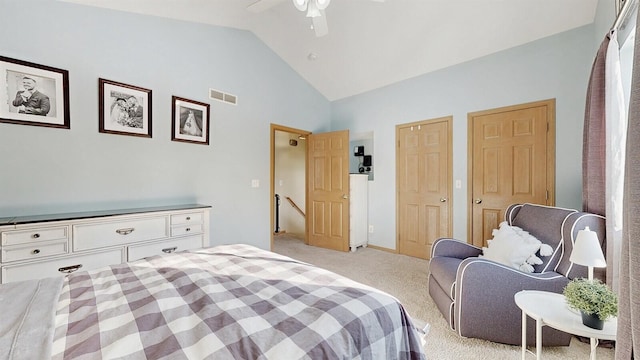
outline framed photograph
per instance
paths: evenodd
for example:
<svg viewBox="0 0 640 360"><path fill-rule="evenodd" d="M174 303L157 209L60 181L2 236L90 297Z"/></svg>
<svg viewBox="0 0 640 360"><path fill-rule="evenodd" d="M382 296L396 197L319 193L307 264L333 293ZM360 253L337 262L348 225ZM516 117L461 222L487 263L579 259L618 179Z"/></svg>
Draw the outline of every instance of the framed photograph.
<svg viewBox="0 0 640 360"><path fill-rule="evenodd" d="M68 71L56 68L23 61L0 56L0 122L27 125L70 129L69 98L69 86Z"/></svg>
<svg viewBox="0 0 640 360"><path fill-rule="evenodd" d="M152 90L112 81L100 78L99 81L99 132L105 133L145 137L152 138L152 114L151 110L152 102Z"/></svg>
<svg viewBox="0 0 640 360"><path fill-rule="evenodd" d="M172 100L172 141L187 142L208 145L209 141L210 109L210 104L199 102L179 97L173 95Z"/></svg>

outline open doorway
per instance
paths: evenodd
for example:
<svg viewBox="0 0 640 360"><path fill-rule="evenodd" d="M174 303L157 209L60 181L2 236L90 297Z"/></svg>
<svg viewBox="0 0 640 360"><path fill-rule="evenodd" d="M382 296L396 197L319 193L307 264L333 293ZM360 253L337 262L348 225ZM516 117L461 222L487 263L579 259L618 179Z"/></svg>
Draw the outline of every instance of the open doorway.
<svg viewBox="0 0 640 360"><path fill-rule="evenodd" d="M306 175L307 139L310 134L309 131L291 128L271 123L271 250L274 245L274 236L285 235L300 238L307 244L306 234Z"/></svg>

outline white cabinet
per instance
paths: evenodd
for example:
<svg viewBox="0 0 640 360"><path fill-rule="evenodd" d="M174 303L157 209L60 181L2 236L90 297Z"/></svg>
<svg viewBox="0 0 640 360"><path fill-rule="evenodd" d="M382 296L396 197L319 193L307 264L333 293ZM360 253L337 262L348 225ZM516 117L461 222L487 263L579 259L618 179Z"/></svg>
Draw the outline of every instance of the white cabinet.
<svg viewBox="0 0 640 360"><path fill-rule="evenodd" d="M209 206L192 204L146 208L35 216L28 216L0 219L0 283L63 275L79 270L89 270L100 267L166 253L209 246Z"/></svg>
<svg viewBox="0 0 640 360"><path fill-rule="evenodd" d="M351 251L356 251L356 248L360 246L366 247L368 240L368 174L350 174L350 238L350 247Z"/></svg>

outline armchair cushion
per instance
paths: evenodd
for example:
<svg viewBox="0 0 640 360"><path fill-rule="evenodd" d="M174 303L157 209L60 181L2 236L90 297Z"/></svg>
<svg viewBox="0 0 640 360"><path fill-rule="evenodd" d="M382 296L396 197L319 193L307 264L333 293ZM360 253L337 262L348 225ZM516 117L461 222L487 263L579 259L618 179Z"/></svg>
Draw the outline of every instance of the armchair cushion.
<svg viewBox="0 0 640 360"><path fill-rule="evenodd" d="M442 290L447 293L450 299L455 299L455 286L457 270L463 259L451 257L436 257L431 260L430 271L433 277Z"/></svg>
<svg viewBox="0 0 640 360"><path fill-rule="evenodd" d="M544 258L542 264L538 264L534 265L536 274L547 271L553 271L563 255L562 240L562 230L569 215L577 212L576 210L533 204L523 204L521 205L513 205L508 210L507 214L510 225L516 226L526 230L533 236L551 246L553 253L551 256Z"/></svg>

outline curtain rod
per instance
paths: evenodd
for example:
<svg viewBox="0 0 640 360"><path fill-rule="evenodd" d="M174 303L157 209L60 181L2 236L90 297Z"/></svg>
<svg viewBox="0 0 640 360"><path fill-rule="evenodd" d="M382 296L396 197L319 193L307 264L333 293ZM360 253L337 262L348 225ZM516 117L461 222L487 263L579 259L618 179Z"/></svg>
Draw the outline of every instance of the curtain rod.
<svg viewBox="0 0 640 360"><path fill-rule="evenodd" d="M632 4L637 5L638 0L626 0L616 19L612 28L612 30L617 30L622 23L628 18L631 13L631 9L633 8Z"/></svg>

